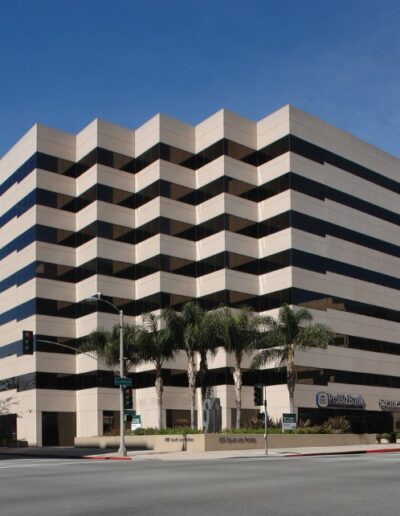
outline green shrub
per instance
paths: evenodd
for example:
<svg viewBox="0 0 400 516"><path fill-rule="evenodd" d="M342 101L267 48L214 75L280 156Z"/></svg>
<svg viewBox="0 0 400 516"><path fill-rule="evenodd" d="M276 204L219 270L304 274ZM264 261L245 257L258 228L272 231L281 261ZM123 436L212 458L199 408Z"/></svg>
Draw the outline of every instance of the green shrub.
<svg viewBox="0 0 400 516"><path fill-rule="evenodd" d="M171 435L194 434L202 434L204 431L196 429L192 429L189 427L183 427L159 429L149 427L151 428L141 428L134 430L127 430L125 435Z"/></svg>
<svg viewBox="0 0 400 516"><path fill-rule="evenodd" d="M145 435L171 435L194 434L200 434L204 432L202 430L194 429L189 428L191 427L186 427L168 428L160 430L156 428L148 427L150 428L141 428L134 430L127 429L124 433L126 436ZM104 433L105 436L119 436L120 432L118 428L113 428Z"/></svg>
<svg viewBox="0 0 400 516"><path fill-rule="evenodd" d="M264 434L264 427L256 427L258 428L250 427L245 427L238 429L234 428L230 429L224 429L220 432L222 433L227 434ZM268 434L281 434L282 432L281 428L272 427L268 427Z"/></svg>
<svg viewBox="0 0 400 516"><path fill-rule="evenodd" d="M104 436L119 436L120 432L119 433L119 429L115 428L109 428L105 433L104 431Z"/></svg>
<svg viewBox="0 0 400 516"><path fill-rule="evenodd" d="M343 416L334 416L329 418L324 422L323 427L327 433L346 433L351 429L351 425L349 421Z"/></svg>
<svg viewBox="0 0 400 516"><path fill-rule="evenodd" d="M306 427L299 427L296 432L296 433L301 434L324 434L329 433L325 427L321 426L308 426Z"/></svg>

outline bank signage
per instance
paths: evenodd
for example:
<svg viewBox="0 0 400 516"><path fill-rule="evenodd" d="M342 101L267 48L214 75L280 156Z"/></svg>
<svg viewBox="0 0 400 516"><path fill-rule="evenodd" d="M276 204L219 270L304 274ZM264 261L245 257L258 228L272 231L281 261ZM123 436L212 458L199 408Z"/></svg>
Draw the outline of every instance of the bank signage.
<svg viewBox="0 0 400 516"><path fill-rule="evenodd" d="M316 397L316 402L318 407L323 408L344 408L363 409L365 406L365 402L362 396L357 394L339 393L335 393L319 392Z"/></svg>
<svg viewBox="0 0 400 516"><path fill-rule="evenodd" d="M379 400L379 405L382 410L395 411L400 411L400 400L382 399Z"/></svg>

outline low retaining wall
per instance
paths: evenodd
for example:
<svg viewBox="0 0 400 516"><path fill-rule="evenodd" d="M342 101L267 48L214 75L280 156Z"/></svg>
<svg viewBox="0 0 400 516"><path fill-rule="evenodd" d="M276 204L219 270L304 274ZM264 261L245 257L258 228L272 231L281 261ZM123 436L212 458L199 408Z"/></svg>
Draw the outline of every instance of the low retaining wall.
<svg viewBox="0 0 400 516"><path fill-rule="evenodd" d="M264 448L264 434L189 434L185 436L177 434L171 435L125 436L126 447L131 450L151 450L163 452L174 451L218 451L260 449ZM270 448L291 448L336 446L370 444L376 444L376 434L268 434L268 444ZM97 437L75 437L75 447L110 449L119 448L119 437L112 437L101 436Z"/></svg>
<svg viewBox="0 0 400 516"><path fill-rule="evenodd" d="M176 434L178 435L159 435L137 436L125 436L125 444L128 450L153 450L162 452L167 451L182 451L184 448L186 443L183 435ZM119 448L119 436L100 436L96 437L76 437L74 441L75 447L110 449L115 449ZM196 434L192 437L198 437ZM187 437L190 439L191 435Z"/></svg>

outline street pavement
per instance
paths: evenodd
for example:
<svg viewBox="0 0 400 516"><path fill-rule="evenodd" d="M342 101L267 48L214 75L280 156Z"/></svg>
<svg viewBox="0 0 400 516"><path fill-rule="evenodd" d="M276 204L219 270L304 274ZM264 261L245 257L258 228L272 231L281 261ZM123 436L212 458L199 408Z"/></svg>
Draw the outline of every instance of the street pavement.
<svg viewBox="0 0 400 516"><path fill-rule="evenodd" d="M284 457L277 455L266 456L217 458L207 461L203 460L167 461L161 460L103 461L31 457L1 455L0 464L0 516L87 515L205 516L267 515L280 516L351 516L399 516L400 494L398 487L400 475L400 453L389 453L380 454Z"/></svg>

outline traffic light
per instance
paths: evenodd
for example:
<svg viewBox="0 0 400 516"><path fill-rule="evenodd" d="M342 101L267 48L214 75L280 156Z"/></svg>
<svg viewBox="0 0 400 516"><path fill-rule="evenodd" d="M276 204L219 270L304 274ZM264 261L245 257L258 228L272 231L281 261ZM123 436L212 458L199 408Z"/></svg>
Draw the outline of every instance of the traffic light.
<svg viewBox="0 0 400 516"><path fill-rule="evenodd" d="M34 336L32 331L23 331L22 340L22 351L24 355L32 355L33 353Z"/></svg>
<svg viewBox="0 0 400 516"><path fill-rule="evenodd" d="M263 394L264 386L260 384L256 384L258 385L254 385L254 405L257 406L262 406L264 402L264 396Z"/></svg>
<svg viewBox="0 0 400 516"><path fill-rule="evenodd" d="M124 404L124 409L132 409L133 403L132 393L132 389L129 387L125 387L124 390L124 398L123 396Z"/></svg>

